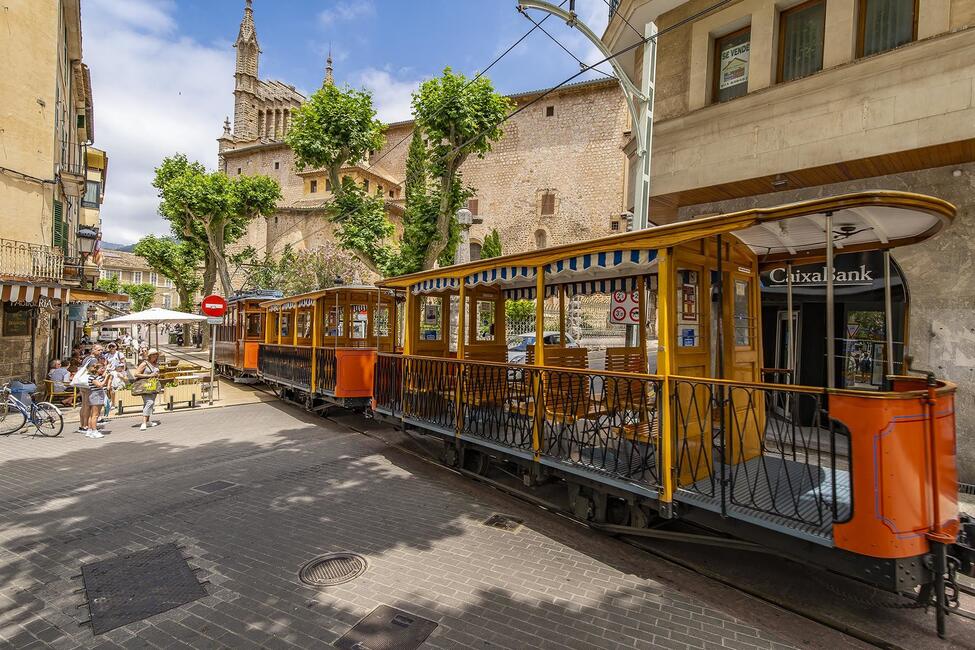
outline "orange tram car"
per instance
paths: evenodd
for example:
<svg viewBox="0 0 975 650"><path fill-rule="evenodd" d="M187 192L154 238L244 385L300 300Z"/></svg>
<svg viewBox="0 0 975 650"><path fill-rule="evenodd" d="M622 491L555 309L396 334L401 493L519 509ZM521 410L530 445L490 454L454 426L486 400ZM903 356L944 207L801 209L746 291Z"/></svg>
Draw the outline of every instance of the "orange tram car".
<svg viewBox="0 0 975 650"><path fill-rule="evenodd" d="M944 636L946 615L973 616L958 608L957 572L975 575L975 522L958 512L954 386L931 373L910 371L893 345L889 250L933 237L954 219L955 207L939 199L903 192L873 191L726 214L386 279L372 287L342 287L260 303L266 314L257 360L258 375L290 399L318 411L338 404L442 440L444 463L551 503L600 530L652 538L665 520L683 520L718 535L681 534L681 540L733 545L744 541L912 599L935 610L938 634ZM784 265L789 279L795 265L820 263L825 271L825 381L821 387L794 384L797 353L791 319L782 368L763 368L761 272ZM880 251L885 260L886 332L880 390L836 388L844 342L836 336L834 261L837 254ZM633 322L618 345L596 355L567 336L566 306L578 296L612 294L613 305L628 308L613 317ZM508 362L505 300L535 299L537 324L545 322L544 298L559 306L558 331L532 337L524 364ZM788 280L788 312L792 312L793 286Z"/></svg>
<svg viewBox="0 0 975 650"><path fill-rule="evenodd" d="M221 325L215 327L215 369L222 375L239 383L252 383L258 381L257 374L258 346L264 341L265 311L260 303L283 296L281 292L270 290L258 290L237 294L228 300L228 306Z"/></svg>

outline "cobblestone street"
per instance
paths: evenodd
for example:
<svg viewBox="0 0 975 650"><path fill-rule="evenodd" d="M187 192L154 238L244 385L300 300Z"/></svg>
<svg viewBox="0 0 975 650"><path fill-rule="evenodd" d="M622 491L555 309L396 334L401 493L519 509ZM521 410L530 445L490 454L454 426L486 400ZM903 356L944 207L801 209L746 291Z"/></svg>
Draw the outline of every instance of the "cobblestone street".
<svg viewBox="0 0 975 650"><path fill-rule="evenodd" d="M601 647L732 648L841 647L854 644L842 635L655 560L631 548L459 477L329 420L313 418L289 406L267 403L162 416L162 425L145 435L132 417L113 421L104 440L92 441L72 432L53 440L16 435L0 440L0 488L3 492L0 562L0 639L7 647L320 647L330 644L378 605L387 604L440 623L424 647ZM206 598L95 637L82 622L89 618L79 575L83 564L168 542L178 542L206 585ZM360 578L341 586L315 590L297 581L298 568L318 554L351 550L366 556L370 567ZM483 526L483 521L498 511L526 520L516 533ZM235 486L208 495L191 488L219 479Z"/></svg>

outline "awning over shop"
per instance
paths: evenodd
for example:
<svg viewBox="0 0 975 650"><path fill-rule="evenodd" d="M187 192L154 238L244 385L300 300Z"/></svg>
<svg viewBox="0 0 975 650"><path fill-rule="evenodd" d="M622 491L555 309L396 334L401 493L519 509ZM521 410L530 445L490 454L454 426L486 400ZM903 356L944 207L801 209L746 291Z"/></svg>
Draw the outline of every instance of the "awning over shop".
<svg viewBox="0 0 975 650"><path fill-rule="evenodd" d="M67 287L55 286L46 286L29 283L3 282L0 288L0 302L14 302L36 304L43 298L65 302L69 300L71 289Z"/></svg>
<svg viewBox="0 0 975 650"><path fill-rule="evenodd" d="M129 296L125 294L120 294L90 289L72 288L69 302L129 302Z"/></svg>

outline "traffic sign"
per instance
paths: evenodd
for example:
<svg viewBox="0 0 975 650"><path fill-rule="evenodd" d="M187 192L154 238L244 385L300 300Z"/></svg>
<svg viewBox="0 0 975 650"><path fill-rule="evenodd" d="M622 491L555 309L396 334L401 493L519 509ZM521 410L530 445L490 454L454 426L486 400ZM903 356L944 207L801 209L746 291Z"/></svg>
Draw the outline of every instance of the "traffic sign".
<svg viewBox="0 0 975 650"><path fill-rule="evenodd" d="M618 290L613 292L610 313L610 322L615 324L636 325L640 325L639 302L639 291L620 291Z"/></svg>
<svg viewBox="0 0 975 650"><path fill-rule="evenodd" d="M219 325L223 324L223 317L208 317L207 319L207 323L213 325Z"/></svg>
<svg viewBox="0 0 975 650"><path fill-rule="evenodd" d="M219 317L223 316L227 308L227 303L225 299L218 295L208 295L202 301L201 306L201 310L204 315L211 317Z"/></svg>

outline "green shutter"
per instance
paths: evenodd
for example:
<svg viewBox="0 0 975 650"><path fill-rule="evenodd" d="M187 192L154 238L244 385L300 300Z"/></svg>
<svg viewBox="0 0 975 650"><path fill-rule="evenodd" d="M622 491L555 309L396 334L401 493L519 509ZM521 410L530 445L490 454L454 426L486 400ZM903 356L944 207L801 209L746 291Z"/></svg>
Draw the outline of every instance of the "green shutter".
<svg viewBox="0 0 975 650"><path fill-rule="evenodd" d="M61 201L55 200L53 206L53 246L60 248L66 252L67 244L67 229L63 213L63 205Z"/></svg>

